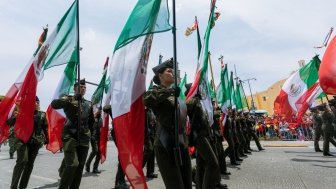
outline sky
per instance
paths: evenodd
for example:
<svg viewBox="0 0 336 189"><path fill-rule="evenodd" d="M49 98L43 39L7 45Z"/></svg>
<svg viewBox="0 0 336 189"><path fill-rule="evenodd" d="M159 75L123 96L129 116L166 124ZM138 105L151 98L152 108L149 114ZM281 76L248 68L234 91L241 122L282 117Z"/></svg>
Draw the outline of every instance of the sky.
<svg viewBox="0 0 336 189"><path fill-rule="evenodd" d="M209 46L216 86L219 82L220 66L218 59L223 54L224 62L228 64L229 70L234 71L235 66L238 77L243 80L254 78L258 80L250 82L252 93L263 91L279 80L287 78L291 72L299 68L298 60L308 61L318 53L322 59L325 48L317 49L312 47L322 44L331 27L335 27L336 10L336 0L331 0L217 0L217 10L221 15L211 33ZM0 7L0 94L4 95L28 63L37 46L37 41L43 27L48 24L50 33L73 2L72 0L31 0L27 1L17 0L0 0ZM80 45L83 49L81 53L81 76L94 83L98 83L101 77L104 62L107 56L112 56L113 48L126 21L136 3L136 0L79 0L80 28ZM188 82L192 82L195 74L197 61L197 47L196 32L187 38L184 34L185 29L193 24L194 16L198 17L199 25L202 39L207 25L211 0L176 0L177 32L177 59L182 75L186 72ZM151 70L158 62L158 58L161 53L164 60L173 56L173 40L172 31L155 35L150 56L147 75L147 85L153 76ZM41 106L44 111L50 102L63 70L64 66L47 70L42 81L38 84L38 95L41 101ZM95 87L88 84L86 98L90 99ZM245 92L249 95L248 84L244 84ZM168 1L172 13L171 4L172 0Z"/></svg>

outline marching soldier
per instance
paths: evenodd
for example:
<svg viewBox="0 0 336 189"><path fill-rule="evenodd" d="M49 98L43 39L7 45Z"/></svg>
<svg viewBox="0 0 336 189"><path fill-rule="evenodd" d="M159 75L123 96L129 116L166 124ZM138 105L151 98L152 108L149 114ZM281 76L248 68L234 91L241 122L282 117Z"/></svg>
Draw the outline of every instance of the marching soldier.
<svg viewBox="0 0 336 189"><path fill-rule="evenodd" d="M101 107L100 107L94 116L95 120L93 127L91 138L91 148L92 146L91 152L88 159L87 160L86 164L86 168L85 168L87 172L90 172L90 166L93 159L94 157L95 159L95 163L94 161L92 173L100 173L102 172L98 170L98 167L100 159L100 152L99 148L100 136L100 128L102 127L103 123L103 121L101 117Z"/></svg>
<svg viewBox="0 0 336 189"><path fill-rule="evenodd" d="M220 130L220 121L221 112L220 108L218 108L215 102L213 102L214 114L214 122L212 126L214 138L214 143L217 153L217 157L219 164L220 169L220 173L224 175L231 175L231 173L227 171L227 168L225 159L224 148L222 143L223 141L223 137Z"/></svg>
<svg viewBox="0 0 336 189"><path fill-rule="evenodd" d="M60 173L61 178L60 182L59 189L63 189L72 188L77 189L79 188L85 163L88 153L89 148L89 144L91 137L91 133L93 126L94 122L94 118L92 106L91 102L83 98L86 92L86 85L85 80L80 80L80 82L75 83L74 88L75 96L64 96L59 99L53 100L51 104L52 108L57 109L63 109L65 113L67 118L62 132L62 139L64 154L64 169ZM80 107L80 118L79 120L78 110Z"/></svg>
<svg viewBox="0 0 336 189"><path fill-rule="evenodd" d="M228 147L225 149L224 153L225 157L228 156L229 156L231 165L239 165L241 164L237 162L237 158L240 158L236 156L235 145L233 137L233 131L232 124L233 126L232 117L232 110L230 107L228 110L228 113L224 127L224 133L223 133L226 140L228 144Z"/></svg>
<svg viewBox="0 0 336 189"><path fill-rule="evenodd" d="M157 118L157 134L155 138L154 147L155 154L158 166L166 188L169 189L192 189L191 172L191 161L188 153L184 126L186 122L186 108L184 102L175 102L175 97L178 97L181 89L169 87L174 83L173 62L173 58L166 61L153 68L154 75L153 80L156 85L144 94L144 100L145 106L151 109ZM179 125L175 125L175 103L178 103L180 114ZM179 138L177 145L175 141L175 127L179 127Z"/></svg>
<svg viewBox="0 0 336 189"><path fill-rule="evenodd" d="M314 137L314 144L315 152L322 152L322 151L319 146L319 141L321 137L322 136L323 136L322 124L323 124L322 118L319 112L318 111L317 107L313 107L309 109L311 111L313 115L312 117L313 121Z"/></svg>
<svg viewBox="0 0 336 189"><path fill-rule="evenodd" d="M323 104L316 107L319 111L323 111L322 116L322 120L323 122L322 127L324 134L323 151L323 155L326 156L333 156L329 151L329 142L336 146L336 142L334 141L332 137L334 128L333 127L333 121L335 118L333 114L329 108L327 108L325 104Z"/></svg>
<svg viewBox="0 0 336 189"><path fill-rule="evenodd" d="M34 126L33 131L27 143L25 143L17 138L16 144L17 150L17 159L16 164L13 170L11 185L11 189L17 189L19 184L19 189L27 188L30 176L32 172L35 160L39 150L43 144L48 144L48 134L47 129L48 127L46 118L46 114L40 110L40 102L37 96L36 99L35 110L33 119L34 121ZM15 123L17 114L14 114L9 121Z"/></svg>
<svg viewBox="0 0 336 189"><path fill-rule="evenodd" d="M246 122L247 131L249 136L253 138L256 144L259 151L265 150L261 145L258 137L255 132L253 128L254 126L255 120L250 116L248 112L245 112L244 114ZM249 150L253 150L250 148L249 148ZM248 146L250 147L250 145Z"/></svg>
<svg viewBox="0 0 336 189"><path fill-rule="evenodd" d="M332 137L336 138L336 99L332 99L330 100L329 101L329 105L332 112L335 118L333 121L333 125L334 129Z"/></svg>
<svg viewBox="0 0 336 189"><path fill-rule="evenodd" d="M200 189L208 189L223 188L227 188L227 186L220 183L221 178L220 175L220 169L218 160L216 156L216 149L213 148L211 144L211 133L207 115L203 110L201 102L202 97L198 93L194 97L190 98L187 102L188 115L190 119L191 131L190 133L193 137L193 142L195 147L197 151L196 164L196 187ZM188 92L192 84L186 86Z"/></svg>

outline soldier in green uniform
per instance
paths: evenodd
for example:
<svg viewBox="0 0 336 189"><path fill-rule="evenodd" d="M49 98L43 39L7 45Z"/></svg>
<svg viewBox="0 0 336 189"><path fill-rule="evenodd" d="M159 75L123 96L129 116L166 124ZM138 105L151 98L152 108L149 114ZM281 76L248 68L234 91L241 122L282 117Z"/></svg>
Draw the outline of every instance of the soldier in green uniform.
<svg viewBox="0 0 336 189"><path fill-rule="evenodd" d="M330 100L329 101L329 105L332 112L335 118L333 121L333 125L334 129L332 137L336 138L336 99L332 99Z"/></svg>
<svg viewBox="0 0 336 189"><path fill-rule="evenodd" d="M253 117L247 112L244 113L246 125L247 131L249 136L253 138L259 151L265 150L261 145L258 137L255 132L253 128L255 123L255 121ZM252 152L252 150L249 144L249 150L251 150Z"/></svg>
<svg viewBox="0 0 336 189"><path fill-rule="evenodd" d="M319 112L316 107L311 107L310 110L311 111L313 115L312 116L313 125L314 133L314 144L315 152L322 152L322 151L319 146L319 141L321 137L322 135L323 137L322 125L323 123L322 118Z"/></svg>
<svg viewBox="0 0 336 189"><path fill-rule="evenodd" d="M46 117L46 114L40 110L40 103L38 98L36 96L36 102L34 115L33 119L34 125L33 131L27 143L25 143L18 139L16 143L17 151L17 159L16 164L13 170L11 185L11 189L17 189L19 184L19 188L22 189L27 188L30 176L32 172L35 160L39 150L43 146L40 144L47 144L48 142L47 136L48 136L47 128L48 128ZM15 125L16 113L14 116L10 118Z"/></svg>
<svg viewBox="0 0 336 189"><path fill-rule="evenodd" d="M211 132L207 114L203 110L201 102L202 97L198 93L195 96L187 100L188 115L190 119L191 130L190 135L192 135L193 143L195 147L197 152L196 161L196 187L200 189L208 189L223 188L227 188L227 186L220 183L221 178L220 175L220 169L218 160L216 154L216 149L212 147ZM186 94L190 88L191 84L186 86L187 90Z"/></svg>
<svg viewBox="0 0 336 189"><path fill-rule="evenodd" d="M242 156L246 156L245 154L241 154L242 143L241 142L239 139L238 135L238 131L237 126L239 122L238 121L237 113L235 109L232 109L230 116L231 122L232 133L235 149L234 149L237 161L242 161L244 160L239 157Z"/></svg>
<svg viewBox="0 0 336 189"><path fill-rule="evenodd" d="M213 131L214 143L217 153L217 157L220 169L220 173L224 175L230 175L231 173L227 171L227 168L225 159L224 148L222 143L223 141L223 137L221 133L220 124L221 110L213 100L214 116L214 122L212 126Z"/></svg>
<svg viewBox="0 0 336 189"><path fill-rule="evenodd" d="M91 133L93 126L94 122L94 118L92 106L91 102L86 100L83 96L85 95L86 89L86 84L84 79L79 82L75 83L74 88L75 96L64 96L59 99L53 100L51 104L52 108L57 109L63 109L65 113L67 118L62 132L62 139L64 154L64 168L61 172L61 178L60 182L59 189L65 189L70 188L77 189L79 188L85 163L88 153L89 147L89 143L91 139ZM79 109L80 107L80 120L79 117Z"/></svg>
<svg viewBox="0 0 336 189"><path fill-rule="evenodd" d="M328 109L325 104L317 106L318 111L323 111L322 116L322 120L323 122L322 127L324 134L323 151L323 155L326 156L333 156L329 151L329 143L332 143L335 147L336 145L336 143L332 137L334 128L333 127L333 121L335 118L333 114L329 108Z"/></svg>
<svg viewBox="0 0 336 189"><path fill-rule="evenodd" d="M14 132L15 118L18 112L17 106L15 106L13 113L10 119L7 120L6 123L10 128L9 129L9 135L8 139L9 147L9 153L10 159L12 159L14 158L14 154L16 150L16 146L17 138L15 136Z"/></svg>
<svg viewBox="0 0 336 189"><path fill-rule="evenodd" d="M186 121L186 106L182 101L176 102L174 98L179 96L180 92L180 88L171 88L171 86L174 82L173 63L173 59L170 59L153 68L155 75L153 79L154 83L158 84L144 94L144 100L145 106L151 109L157 118L157 134L155 138L154 147L155 154L158 166L166 188L169 189L192 189L191 172L191 161L187 149L186 137L184 128ZM180 113L179 125L175 125L175 103L178 105ZM179 138L177 145L175 141L175 127L179 127Z"/></svg>
<svg viewBox="0 0 336 189"><path fill-rule="evenodd" d="M143 167L146 166L146 177L149 178L156 178L159 176L158 175L154 173L155 163L154 143L155 138L156 126L156 120L155 116L152 111L148 108L146 108L145 113L145 132L144 151L144 158Z"/></svg>
<svg viewBox="0 0 336 189"><path fill-rule="evenodd" d="M95 120L91 136L91 152L88 159L87 158L86 167L86 171L89 172L90 172L90 166L93 159L94 157L95 159L95 163L94 161L92 173L101 173L98 169L98 167L100 159L100 152L99 148L100 134L100 128L102 127L103 123L103 121L101 115L101 108L99 108L97 112L96 112L94 116Z"/></svg>
<svg viewBox="0 0 336 189"><path fill-rule="evenodd" d="M229 156L231 165L239 165L241 164L236 161L240 159L239 158L236 154L235 147L235 145L233 137L233 131L232 124L233 126L232 119L232 110L230 107L228 110L228 114L225 122L224 129L224 134L223 132L224 137L228 144L228 146L225 150L224 153L224 157Z"/></svg>

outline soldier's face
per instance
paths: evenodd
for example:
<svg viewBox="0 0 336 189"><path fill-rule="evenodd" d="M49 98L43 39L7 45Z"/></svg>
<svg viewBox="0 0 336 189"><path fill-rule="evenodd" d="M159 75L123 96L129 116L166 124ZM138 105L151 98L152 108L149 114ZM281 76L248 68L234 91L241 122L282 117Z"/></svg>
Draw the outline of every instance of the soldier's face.
<svg viewBox="0 0 336 189"><path fill-rule="evenodd" d="M39 112L40 108L40 102L38 101L36 101L35 106L35 110L38 110Z"/></svg>
<svg viewBox="0 0 336 189"><path fill-rule="evenodd" d="M86 85L82 85L81 83L80 88L78 92L78 87L77 86L74 88L75 94L82 94L80 95L84 96L86 92Z"/></svg>
<svg viewBox="0 0 336 189"><path fill-rule="evenodd" d="M159 77L162 84L172 85L170 84L174 83L174 76L173 69L171 68L166 68L164 72L159 74Z"/></svg>

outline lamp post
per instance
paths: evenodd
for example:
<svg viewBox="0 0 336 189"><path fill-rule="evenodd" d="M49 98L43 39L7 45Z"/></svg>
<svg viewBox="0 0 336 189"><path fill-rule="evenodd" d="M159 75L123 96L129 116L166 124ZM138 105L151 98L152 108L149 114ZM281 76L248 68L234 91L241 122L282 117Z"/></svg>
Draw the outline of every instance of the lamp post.
<svg viewBox="0 0 336 189"><path fill-rule="evenodd" d="M251 96L251 110L255 110L254 100L253 97L250 84L250 80L252 80L256 81L258 79L254 78L250 78L242 81L247 81L248 83L249 88Z"/></svg>

